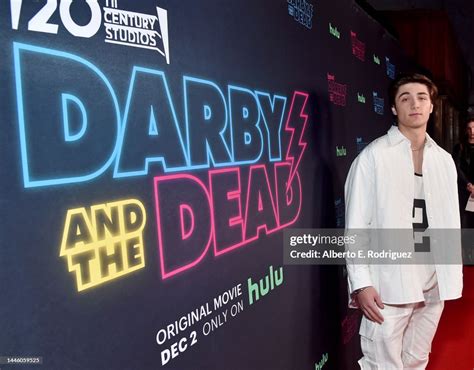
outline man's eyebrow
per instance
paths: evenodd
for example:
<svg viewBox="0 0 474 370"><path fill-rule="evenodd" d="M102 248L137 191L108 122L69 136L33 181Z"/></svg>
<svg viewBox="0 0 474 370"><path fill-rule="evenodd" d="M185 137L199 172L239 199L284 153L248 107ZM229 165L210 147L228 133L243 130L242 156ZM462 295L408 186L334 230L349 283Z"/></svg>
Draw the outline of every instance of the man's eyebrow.
<svg viewBox="0 0 474 370"><path fill-rule="evenodd" d="M400 94L400 96L399 94L397 98L399 98L403 96L404 95L409 95L409 92L404 92Z"/></svg>
<svg viewBox="0 0 474 370"><path fill-rule="evenodd" d="M400 94L400 96L399 94L397 98L399 98L405 95L409 95L409 92L404 92ZM417 92L419 93L415 93L418 95L430 95L426 92Z"/></svg>

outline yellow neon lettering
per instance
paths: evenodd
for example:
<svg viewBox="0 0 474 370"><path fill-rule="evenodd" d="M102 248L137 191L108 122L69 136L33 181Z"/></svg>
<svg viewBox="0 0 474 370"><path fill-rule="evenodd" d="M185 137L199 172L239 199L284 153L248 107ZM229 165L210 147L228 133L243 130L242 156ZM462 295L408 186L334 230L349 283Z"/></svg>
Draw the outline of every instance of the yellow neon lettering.
<svg viewBox="0 0 474 370"><path fill-rule="evenodd" d="M66 258L68 265L68 270L75 275L78 292L101 284L145 267L143 232L146 222L146 213L143 204L135 199L128 199L119 201L91 206L89 213L84 207L68 210L65 223L60 251L60 256Z"/></svg>

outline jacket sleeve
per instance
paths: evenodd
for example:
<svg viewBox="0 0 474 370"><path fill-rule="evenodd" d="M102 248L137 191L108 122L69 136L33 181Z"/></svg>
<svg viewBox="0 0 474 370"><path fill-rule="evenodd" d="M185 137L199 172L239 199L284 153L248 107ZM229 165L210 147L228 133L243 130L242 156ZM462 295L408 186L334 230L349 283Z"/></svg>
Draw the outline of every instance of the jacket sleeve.
<svg viewBox="0 0 474 370"><path fill-rule="evenodd" d="M375 170L372 151L367 146L353 162L349 171L345 184L345 222L346 230L357 229L367 230L373 227L373 215L375 191ZM360 288L374 285L372 281L369 266L365 264L356 263L351 259L347 257L346 261L348 276L348 282L349 294ZM358 249L362 249L369 244L368 235L371 233L367 232L365 240L360 237L360 230L358 230Z"/></svg>
<svg viewBox="0 0 474 370"><path fill-rule="evenodd" d="M453 225L456 229L461 227L459 203L458 187L457 174L460 174L459 169L457 165L455 159L453 162L453 158L448 157L448 166L450 173L449 177L451 181L450 194L451 192L453 200L451 203L453 210L452 210L454 218L453 221ZM466 185L468 183L466 180ZM461 205L464 206L466 205Z"/></svg>

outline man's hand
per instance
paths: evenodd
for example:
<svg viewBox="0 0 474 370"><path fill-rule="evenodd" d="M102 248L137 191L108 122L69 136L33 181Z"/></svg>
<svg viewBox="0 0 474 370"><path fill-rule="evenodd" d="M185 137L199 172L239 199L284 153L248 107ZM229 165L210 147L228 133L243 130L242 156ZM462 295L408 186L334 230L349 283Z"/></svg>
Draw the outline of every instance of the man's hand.
<svg viewBox="0 0 474 370"><path fill-rule="evenodd" d="M370 320L381 324L384 320L379 308L383 310L384 306L379 295L373 286L369 286L354 297L358 305L361 309L366 317Z"/></svg>

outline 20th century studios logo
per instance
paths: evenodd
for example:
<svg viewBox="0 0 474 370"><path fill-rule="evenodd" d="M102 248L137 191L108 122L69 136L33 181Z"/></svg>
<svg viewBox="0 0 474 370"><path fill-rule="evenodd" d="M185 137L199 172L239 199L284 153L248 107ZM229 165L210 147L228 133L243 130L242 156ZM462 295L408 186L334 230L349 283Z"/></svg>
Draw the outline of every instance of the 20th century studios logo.
<svg viewBox="0 0 474 370"><path fill-rule="evenodd" d="M82 2L82 6L89 7L90 17L86 24L77 24L71 13L72 0L57 0L49 0L25 23L20 24L20 17L24 0L10 0L11 18L12 29L16 30L27 25L28 31L54 34L58 34L59 25L51 20L58 11L62 24L70 34L76 37L90 38L97 34L103 23L106 35L104 42L109 43L153 50L161 54L169 65L170 61L168 23L167 10L156 6L156 14L149 14L120 9L118 0L105 0L105 6L100 6L98 0L89 0Z"/></svg>

